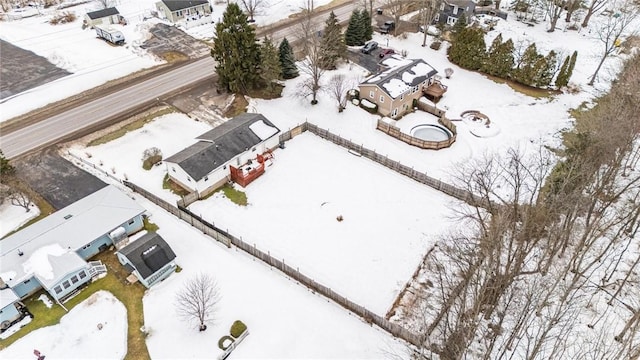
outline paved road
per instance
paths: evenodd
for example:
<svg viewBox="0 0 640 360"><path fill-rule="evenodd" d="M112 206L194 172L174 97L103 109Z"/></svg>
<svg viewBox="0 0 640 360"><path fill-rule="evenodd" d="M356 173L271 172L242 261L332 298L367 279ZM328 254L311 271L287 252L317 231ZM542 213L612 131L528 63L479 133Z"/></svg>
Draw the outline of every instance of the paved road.
<svg viewBox="0 0 640 360"><path fill-rule="evenodd" d="M101 124L145 106L159 98L180 88L185 88L213 76L214 60L208 56L201 59L116 92L96 99L67 111L63 112L39 122L4 135L0 136L0 147L7 158L11 159L27 153L56 143L88 129L99 128ZM272 32L271 36L274 42L278 42L284 37L295 39L299 29L299 25L295 24ZM349 3L337 7L333 9L340 21L346 21L359 1L355 4ZM326 18L326 13L320 13L317 17L316 23L322 24Z"/></svg>

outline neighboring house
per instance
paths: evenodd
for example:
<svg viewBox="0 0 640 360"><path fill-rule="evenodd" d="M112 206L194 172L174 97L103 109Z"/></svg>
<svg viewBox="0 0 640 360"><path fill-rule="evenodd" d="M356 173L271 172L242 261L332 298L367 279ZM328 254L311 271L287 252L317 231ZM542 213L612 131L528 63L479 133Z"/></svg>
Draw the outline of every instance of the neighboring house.
<svg viewBox="0 0 640 360"><path fill-rule="evenodd" d="M212 8L208 0L162 0L156 3L156 7L161 17L166 19L173 23L177 23L182 20L195 19L199 18L205 15L211 14Z"/></svg>
<svg viewBox="0 0 640 360"><path fill-rule="evenodd" d="M433 83L433 77L438 73L433 67L421 59L407 59L395 54L380 62L386 69L369 77L359 84L360 99L366 99L378 106L378 111L381 115L396 118L411 110L414 99L420 98L423 94L423 89Z"/></svg>
<svg viewBox="0 0 640 360"><path fill-rule="evenodd" d="M164 239L154 232L150 232L145 234L137 240L133 241L121 249L116 254L121 264L137 277L137 278L144 286L148 288L168 277L176 269L176 265L175 261L176 255Z"/></svg>
<svg viewBox="0 0 640 360"><path fill-rule="evenodd" d="M476 5L473 1L467 0L444 0L440 6L439 12L435 15L434 20L435 23L445 24L450 25L454 25L461 16L465 16L468 24L470 22L470 18L474 15L474 10Z"/></svg>
<svg viewBox="0 0 640 360"><path fill-rule="evenodd" d="M84 21L89 27L93 27L99 25L117 24L123 21L124 19L119 13L119 11L115 7L111 7L105 9L89 12L85 14Z"/></svg>
<svg viewBox="0 0 640 360"><path fill-rule="evenodd" d="M10 288L0 279L0 331L3 331L10 327L13 323L23 318L24 313L22 305L19 301L19 299L12 289Z"/></svg>
<svg viewBox="0 0 640 360"><path fill-rule="evenodd" d="M205 196L230 180L234 181L243 187L265 172L265 162L272 158L271 151L279 145L279 129L261 114L246 113L235 117L198 137L198 142L183 150L165 159L169 178L184 188L192 192L198 192L199 196Z"/></svg>
<svg viewBox="0 0 640 360"><path fill-rule="evenodd" d="M23 299L41 289L45 289L58 303L84 285L97 273L105 267L99 262L87 262L88 259L131 234L142 229L144 209L131 198L114 186L109 185L15 233L0 241L0 279L14 292L15 300ZM5 299L3 294L2 305L7 306Z"/></svg>

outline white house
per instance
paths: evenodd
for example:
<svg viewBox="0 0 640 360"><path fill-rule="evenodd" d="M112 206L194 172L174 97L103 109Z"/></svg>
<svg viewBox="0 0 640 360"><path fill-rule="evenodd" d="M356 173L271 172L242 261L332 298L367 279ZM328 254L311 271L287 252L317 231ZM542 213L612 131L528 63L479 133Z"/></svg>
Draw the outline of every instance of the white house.
<svg viewBox="0 0 640 360"><path fill-rule="evenodd" d="M111 184L29 226L0 241L0 286L3 306L0 321L4 321L5 308L12 313L11 305L43 288L58 302L73 293L84 284L88 283L101 265L87 260L128 235L141 230L143 226L142 214L146 211L130 197Z"/></svg>
<svg viewBox="0 0 640 360"><path fill-rule="evenodd" d="M219 126L199 136L196 143L164 160L166 165L169 178L184 188L192 192L198 192L199 196L204 196L230 180L234 181L244 187L264 172L265 162L272 158L271 151L279 145L279 135L280 130L261 114L245 113L233 118Z"/></svg>
<svg viewBox="0 0 640 360"><path fill-rule="evenodd" d="M120 14L116 7L111 7L109 8L103 9L86 13L84 19L84 21L88 26L92 28L97 25L101 25L118 24L124 21L124 18Z"/></svg>

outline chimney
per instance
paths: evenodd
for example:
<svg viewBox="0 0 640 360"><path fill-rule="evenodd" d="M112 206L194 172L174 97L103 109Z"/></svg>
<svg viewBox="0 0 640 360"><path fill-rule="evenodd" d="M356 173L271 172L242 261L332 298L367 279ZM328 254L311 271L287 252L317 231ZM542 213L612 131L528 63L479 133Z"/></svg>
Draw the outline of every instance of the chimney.
<svg viewBox="0 0 640 360"><path fill-rule="evenodd" d="M24 254L22 250L18 249L18 254L19 256L23 256Z"/></svg>

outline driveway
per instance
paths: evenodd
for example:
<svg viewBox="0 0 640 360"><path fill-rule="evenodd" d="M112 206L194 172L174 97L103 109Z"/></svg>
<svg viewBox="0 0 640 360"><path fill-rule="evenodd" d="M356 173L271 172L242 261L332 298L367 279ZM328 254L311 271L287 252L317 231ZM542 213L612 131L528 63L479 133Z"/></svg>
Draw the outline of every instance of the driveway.
<svg viewBox="0 0 640 360"><path fill-rule="evenodd" d="M380 52L385 48L380 45L380 46L369 54L365 54L360 51L361 47L355 48L349 48L347 55L348 59L353 62L363 67L372 73L378 73L380 65L379 64L383 59L379 57Z"/></svg>
<svg viewBox="0 0 640 360"><path fill-rule="evenodd" d="M57 210L67 206L108 185L98 178L81 169L60 156L55 148L49 148L33 153L26 157L21 158L13 163L16 169L17 176L27 183L31 188L39 194Z"/></svg>
<svg viewBox="0 0 640 360"><path fill-rule="evenodd" d="M140 47L159 57L168 61L177 60L181 57L189 59L195 59L200 58L209 54L210 49L206 44L199 40L194 38L176 27L160 23L150 28L151 38L145 41Z"/></svg>
<svg viewBox="0 0 640 360"><path fill-rule="evenodd" d="M34 53L34 52L23 49L3 40L0 40L0 54L2 54L2 61L0 61L1 78L0 85L0 99L3 99L49 82L54 80L72 74L65 70L57 67L51 63L45 58Z"/></svg>

